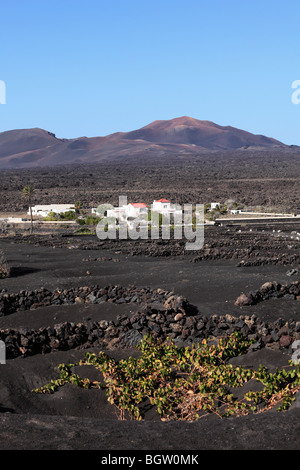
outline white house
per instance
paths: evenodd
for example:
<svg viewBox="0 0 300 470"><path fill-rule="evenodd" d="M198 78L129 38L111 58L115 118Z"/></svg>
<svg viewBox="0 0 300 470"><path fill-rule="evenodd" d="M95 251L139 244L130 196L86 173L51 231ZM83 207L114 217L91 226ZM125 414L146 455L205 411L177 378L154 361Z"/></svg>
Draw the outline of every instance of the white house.
<svg viewBox="0 0 300 470"><path fill-rule="evenodd" d="M127 205L126 212L127 217L132 217L134 218L139 217L143 215L147 215L148 213L148 209L146 204L144 203L130 203Z"/></svg>
<svg viewBox="0 0 300 470"><path fill-rule="evenodd" d="M151 211L161 214L170 222L170 216L173 215L173 217L178 216L181 221L182 217L182 210L179 205L178 207L176 204L172 204L169 200L163 198L159 200L154 200L151 206ZM175 219L172 220L175 221Z"/></svg>
<svg viewBox="0 0 300 470"><path fill-rule="evenodd" d="M110 209L107 210L107 217L114 217L118 219L122 219L124 220L128 218L135 218L139 217L143 215L147 215L148 211L147 205L143 203L130 203L128 204L123 206Z"/></svg>
<svg viewBox="0 0 300 470"><path fill-rule="evenodd" d="M44 217L48 216L50 212L53 212L58 214L63 213L70 211L74 211L75 213L75 209L74 205L70 204L54 204L50 205L38 205L32 206L32 215L35 216L39 216ZM30 215L30 208L26 214Z"/></svg>
<svg viewBox="0 0 300 470"><path fill-rule="evenodd" d="M171 203L169 200L162 198L161 199L153 201L151 209L154 211L161 212L166 212L171 210Z"/></svg>
<svg viewBox="0 0 300 470"><path fill-rule="evenodd" d="M136 218L148 215L148 206L144 203L139 202L137 203L131 203L124 205L120 207L116 207L107 210L107 217L114 217L118 219L125 220L128 218ZM167 215L170 214L174 214L178 212L176 206L171 204L169 200L163 198L158 200L154 200L150 208L151 211L156 212Z"/></svg>

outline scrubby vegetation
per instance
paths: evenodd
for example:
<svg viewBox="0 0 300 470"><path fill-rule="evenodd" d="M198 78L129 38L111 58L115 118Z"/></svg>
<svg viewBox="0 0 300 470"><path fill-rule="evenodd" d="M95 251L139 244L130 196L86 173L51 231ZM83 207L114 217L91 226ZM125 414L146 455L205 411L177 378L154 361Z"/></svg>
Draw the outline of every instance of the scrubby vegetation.
<svg viewBox="0 0 300 470"><path fill-rule="evenodd" d="M59 364L60 377L46 385L33 391L40 393L52 393L67 383L86 388L105 389L109 402L119 410L121 419L132 418L139 420L143 419L143 408L151 406L155 407L161 419L166 421L175 420L193 421L208 413L214 413L221 417L236 416L262 412L278 406L278 410L286 410L292 402L295 394L300 388L300 366L281 370L271 373L263 366L256 370L233 366L228 360L247 351L250 343L242 338L241 333L235 332L229 338L219 341L218 345L209 345L206 340L196 346L178 348L170 339L164 342L147 335L137 348L141 353L140 357L117 361L100 351L98 355L87 352L84 359L75 364ZM102 375L101 381L92 381L73 373L72 369L76 366L84 366L93 365ZM234 395L234 390L242 386L251 379L261 384L261 391L248 391L238 400Z"/></svg>
<svg viewBox="0 0 300 470"><path fill-rule="evenodd" d="M84 228L84 227L79 229L74 232L77 235L95 235L95 231L88 228L89 227Z"/></svg>
<svg viewBox="0 0 300 470"><path fill-rule="evenodd" d="M77 217L76 222L80 225L97 225L100 221L101 219L102 218L90 215L83 218L84 217L78 218Z"/></svg>
<svg viewBox="0 0 300 470"><path fill-rule="evenodd" d="M211 204L205 204L204 207L204 211L206 215L206 219L212 221L221 216L226 214L228 210L227 206L224 204L220 204L214 208L212 209L210 209Z"/></svg>
<svg viewBox="0 0 300 470"><path fill-rule="evenodd" d="M63 213L61 213L49 212L48 216L44 217L43 220L46 221L62 221L75 220L77 217L76 211L70 210Z"/></svg>

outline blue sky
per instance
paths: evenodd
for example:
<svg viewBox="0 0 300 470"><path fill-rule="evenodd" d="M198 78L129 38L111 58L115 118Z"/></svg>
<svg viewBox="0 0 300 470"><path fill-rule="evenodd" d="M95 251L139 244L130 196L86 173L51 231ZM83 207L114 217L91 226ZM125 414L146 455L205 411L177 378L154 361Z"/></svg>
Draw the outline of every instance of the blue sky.
<svg viewBox="0 0 300 470"><path fill-rule="evenodd" d="M39 127L55 133L57 137L103 136L118 131L128 131L139 128L155 120L170 119L185 115L243 129L276 138L288 144L300 144L300 106L292 103L292 82L300 79L300 35L299 0L180 0L50 0L12 0L1 3L0 52L0 79L6 83L6 104L0 104L0 132L11 129Z"/></svg>

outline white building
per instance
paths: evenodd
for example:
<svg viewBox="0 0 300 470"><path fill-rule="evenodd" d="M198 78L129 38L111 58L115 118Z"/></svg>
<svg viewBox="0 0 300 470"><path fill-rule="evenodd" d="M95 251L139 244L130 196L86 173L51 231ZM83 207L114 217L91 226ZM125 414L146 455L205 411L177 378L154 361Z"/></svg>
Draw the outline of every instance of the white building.
<svg viewBox="0 0 300 470"><path fill-rule="evenodd" d="M53 204L51 205L38 205L32 206L32 215L35 216L47 217L51 211L58 214L63 213L70 211L74 211L75 213L75 209L74 205L70 204ZM30 215L30 208L26 214Z"/></svg>
<svg viewBox="0 0 300 470"><path fill-rule="evenodd" d="M221 205L221 203L217 202L212 202L211 205L211 210L214 209L215 209Z"/></svg>
<svg viewBox="0 0 300 470"><path fill-rule="evenodd" d="M177 215L177 221L182 219L182 211L181 207L171 203L170 201L163 198L159 200L154 200L151 206L151 211L156 212L163 215L165 217L165 221L168 225L171 221L171 214L173 217L173 222L171 223L175 222L174 216L175 218Z"/></svg>
<svg viewBox="0 0 300 470"><path fill-rule="evenodd" d="M123 206L110 209L107 210L107 217L114 217L118 219L122 219L124 220L128 218L135 218L139 217L143 215L147 215L148 211L147 205L143 203L130 203L128 204Z"/></svg>
<svg viewBox="0 0 300 470"><path fill-rule="evenodd" d="M127 217L132 217L134 218L149 214L148 213L148 208L146 204L144 203L131 203L127 205L126 212Z"/></svg>
<svg viewBox="0 0 300 470"><path fill-rule="evenodd" d="M159 212L169 212L171 209L171 203L169 200L162 198L163 199L155 200L153 201L152 205L151 210Z"/></svg>
<svg viewBox="0 0 300 470"><path fill-rule="evenodd" d="M114 217L120 220L126 220L132 218L146 218L146 217L150 211L156 212L166 216L178 214L181 214L181 210L177 209L176 205L171 204L169 200L163 198L159 200L154 200L149 211L146 203L132 203L111 209L107 209L107 217Z"/></svg>

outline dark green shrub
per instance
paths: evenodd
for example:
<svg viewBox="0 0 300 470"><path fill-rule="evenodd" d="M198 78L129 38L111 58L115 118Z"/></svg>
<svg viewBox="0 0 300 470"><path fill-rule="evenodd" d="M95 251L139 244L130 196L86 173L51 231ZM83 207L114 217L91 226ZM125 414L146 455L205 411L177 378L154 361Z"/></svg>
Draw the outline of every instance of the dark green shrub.
<svg viewBox="0 0 300 470"><path fill-rule="evenodd" d="M80 218L77 218L76 221L79 225L85 225L85 220Z"/></svg>
<svg viewBox="0 0 300 470"><path fill-rule="evenodd" d="M101 219L100 217L91 216L87 216L85 220L85 224L88 225L97 225Z"/></svg>
<svg viewBox="0 0 300 470"><path fill-rule="evenodd" d="M60 219L63 220L75 220L77 217L76 211L70 210L69 211L62 213L59 214Z"/></svg>

